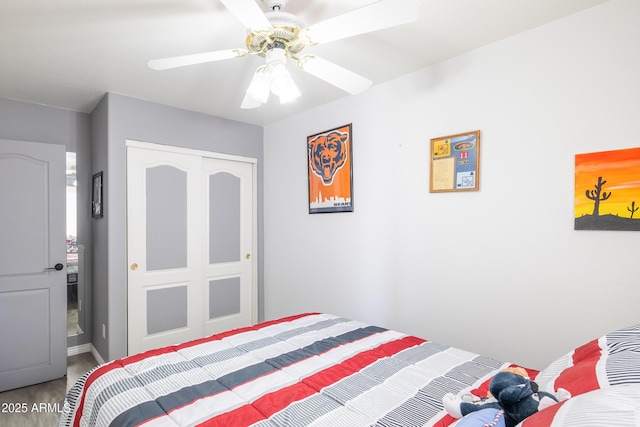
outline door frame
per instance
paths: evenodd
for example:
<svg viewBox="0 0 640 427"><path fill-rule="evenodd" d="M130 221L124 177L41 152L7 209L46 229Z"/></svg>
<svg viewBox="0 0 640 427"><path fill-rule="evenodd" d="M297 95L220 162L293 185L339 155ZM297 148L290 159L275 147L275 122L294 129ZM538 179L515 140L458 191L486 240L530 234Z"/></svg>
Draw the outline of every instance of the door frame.
<svg viewBox="0 0 640 427"><path fill-rule="evenodd" d="M252 169L252 198L253 208L251 214L252 217L251 222L252 229L251 242L251 251L252 255L251 260L252 267L251 286L251 323L254 324L258 321L258 273L259 259L260 255L258 251L258 176L257 166L258 162L256 158L234 155L203 150L154 143L128 139L125 140L125 149L131 147L149 150L212 158L222 160L235 161L250 164ZM125 265L127 273L127 290L128 288L129 256L128 252L129 244L129 237L127 232L126 248L127 246L127 265Z"/></svg>

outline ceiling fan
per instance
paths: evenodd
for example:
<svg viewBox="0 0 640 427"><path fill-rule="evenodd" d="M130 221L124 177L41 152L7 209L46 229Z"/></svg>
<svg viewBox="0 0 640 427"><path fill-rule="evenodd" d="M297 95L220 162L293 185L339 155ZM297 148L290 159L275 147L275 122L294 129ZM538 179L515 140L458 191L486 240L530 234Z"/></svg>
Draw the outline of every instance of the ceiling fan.
<svg viewBox="0 0 640 427"><path fill-rule="evenodd" d="M407 23L417 19L418 9L417 0L382 0L304 28L295 16L283 10L288 0L259 0L268 11L263 13L256 0L220 0L241 22L249 31L246 40L246 48L232 49L151 60L147 63L151 69L162 70L251 55L258 55L266 58L266 63L257 68L241 105L243 109L255 108L267 102L270 93L277 95L282 103L295 99L300 93L287 69L287 58L294 60L298 68L351 94L358 94L367 89L372 83L369 79L322 58L310 54L300 55L304 48Z"/></svg>

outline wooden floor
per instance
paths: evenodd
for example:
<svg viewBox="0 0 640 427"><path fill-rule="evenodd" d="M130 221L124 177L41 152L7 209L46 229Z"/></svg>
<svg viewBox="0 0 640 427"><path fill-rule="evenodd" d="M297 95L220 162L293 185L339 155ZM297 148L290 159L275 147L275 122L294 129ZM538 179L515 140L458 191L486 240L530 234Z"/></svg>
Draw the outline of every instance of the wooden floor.
<svg viewBox="0 0 640 427"><path fill-rule="evenodd" d="M63 405L63 402L67 392L79 377L97 365L95 358L89 353L84 353L68 357L67 376L62 378L44 383L0 393L0 426L5 427L57 427Z"/></svg>

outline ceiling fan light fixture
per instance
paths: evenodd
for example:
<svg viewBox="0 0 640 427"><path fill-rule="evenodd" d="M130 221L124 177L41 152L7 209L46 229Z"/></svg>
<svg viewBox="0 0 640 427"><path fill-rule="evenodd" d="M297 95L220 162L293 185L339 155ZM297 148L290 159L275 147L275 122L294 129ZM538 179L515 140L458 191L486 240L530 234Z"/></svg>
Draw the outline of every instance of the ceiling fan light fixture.
<svg viewBox="0 0 640 427"><path fill-rule="evenodd" d="M271 83L271 90L274 94L278 96L281 104L289 102L293 100L301 95L301 93L297 87L289 73L285 69L286 74L277 75L273 79Z"/></svg>
<svg viewBox="0 0 640 427"><path fill-rule="evenodd" d="M270 93L271 79L270 72L267 66L260 66L256 71L253 77L247 90L247 95L257 101L261 103L267 103Z"/></svg>
<svg viewBox="0 0 640 427"><path fill-rule="evenodd" d="M254 99L249 95L245 93L245 97L244 97L240 107L242 109L254 109L259 107L263 104L262 103Z"/></svg>
<svg viewBox="0 0 640 427"><path fill-rule="evenodd" d="M270 89L272 93L280 98L281 104L291 101L301 95L301 93L297 87L284 63L277 63L275 64L270 64L271 79L270 82Z"/></svg>
<svg viewBox="0 0 640 427"><path fill-rule="evenodd" d="M286 53L284 48L284 44L282 42L276 41L271 48L267 51L265 55L266 57L266 61L267 65L271 66L275 66L277 64L286 64Z"/></svg>
<svg viewBox="0 0 640 427"><path fill-rule="evenodd" d="M299 90L294 82L290 73L287 68L285 51L283 47L276 45L277 46L267 51L266 56L268 71L270 74L270 83L269 85L271 92L279 97L281 103L289 102L301 95Z"/></svg>
<svg viewBox="0 0 640 427"><path fill-rule="evenodd" d="M268 50L266 54L267 63L257 69L252 78L240 108L247 109L256 108L267 102L271 93L279 97L281 104L291 101L301 95L301 93L295 84L286 66L286 55L283 48L278 47Z"/></svg>

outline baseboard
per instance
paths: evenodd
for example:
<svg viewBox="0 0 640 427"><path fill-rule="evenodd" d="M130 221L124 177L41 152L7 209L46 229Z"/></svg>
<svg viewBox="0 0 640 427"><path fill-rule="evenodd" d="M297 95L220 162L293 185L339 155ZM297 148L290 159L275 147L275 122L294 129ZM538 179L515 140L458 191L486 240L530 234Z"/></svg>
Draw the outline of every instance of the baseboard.
<svg viewBox="0 0 640 427"><path fill-rule="evenodd" d="M91 343L86 343L88 344L84 344L67 348L67 356L71 356L90 352L99 364L105 364L104 360L99 353Z"/></svg>
<svg viewBox="0 0 640 427"><path fill-rule="evenodd" d="M84 344L67 348L67 356L71 356L89 352L91 352L92 345L89 343L85 344Z"/></svg>
<svg viewBox="0 0 640 427"><path fill-rule="evenodd" d="M104 359L101 356L97 350L92 344L91 346L91 352L94 357L98 363L100 365L105 363Z"/></svg>

